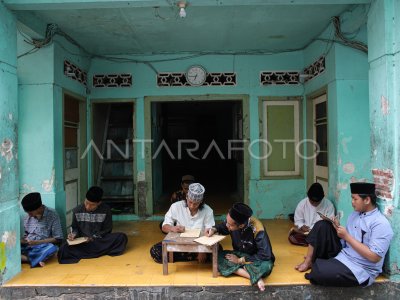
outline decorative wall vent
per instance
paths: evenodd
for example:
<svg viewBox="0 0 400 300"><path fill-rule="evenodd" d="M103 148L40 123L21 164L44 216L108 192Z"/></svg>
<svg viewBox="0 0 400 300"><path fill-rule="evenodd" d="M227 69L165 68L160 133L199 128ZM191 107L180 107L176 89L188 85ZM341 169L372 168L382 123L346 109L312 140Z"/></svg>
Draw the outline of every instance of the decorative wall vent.
<svg viewBox="0 0 400 300"><path fill-rule="evenodd" d="M157 73L157 85L160 87L185 86L191 86L187 81L184 73L174 73L167 72L163 73ZM236 73L232 72L230 73L207 73L207 77L206 80L202 86L236 86Z"/></svg>
<svg viewBox="0 0 400 300"><path fill-rule="evenodd" d="M93 87L99 88L102 87L131 87L132 85L132 75L130 74L95 74L97 75L93 75Z"/></svg>
<svg viewBox="0 0 400 300"><path fill-rule="evenodd" d="M85 86L87 86L87 72L84 71L77 66L70 62L66 60L64 60L64 75L74 80L76 80L81 83Z"/></svg>
<svg viewBox="0 0 400 300"><path fill-rule="evenodd" d="M303 70L303 74L307 75L309 75L305 77L305 82L309 81L310 80L319 75L325 71L325 56L322 56L316 61L314 63L307 67Z"/></svg>
<svg viewBox="0 0 400 300"><path fill-rule="evenodd" d="M300 82L300 73L296 71L264 71L260 73L260 79L261 85L288 85L299 84Z"/></svg>

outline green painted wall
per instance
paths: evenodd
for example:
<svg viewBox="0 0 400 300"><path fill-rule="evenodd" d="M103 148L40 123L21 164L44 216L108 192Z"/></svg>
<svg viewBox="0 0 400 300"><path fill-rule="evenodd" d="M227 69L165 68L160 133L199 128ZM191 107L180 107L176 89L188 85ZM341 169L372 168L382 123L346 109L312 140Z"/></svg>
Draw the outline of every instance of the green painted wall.
<svg viewBox="0 0 400 300"><path fill-rule="evenodd" d="M16 41L16 20L12 13L0 2L0 102L0 238L0 285L17 274L21 270L20 259L20 253L19 234L20 228L18 194L18 152L19 148L18 141L18 117L17 100L18 95L17 84Z"/></svg>
<svg viewBox="0 0 400 300"><path fill-rule="evenodd" d="M22 146L19 154L20 162L19 166L20 178L20 198L32 191L37 191L41 193L43 202L50 207L56 208L65 225L65 192L64 188L63 151L63 92L68 91L82 96L86 95L86 88L81 83L64 76L63 67L65 58L84 70L88 70L88 60L70 53L79 53L79 49L71 45L61 38L55 38L56 42L32 54L23 56L18 59L19 102L18 104L20 117L19 126L19 140ZM31 49L32 46L24 42L24 37L18 33L18 56Z"/></svg>
<svg viewBox="0 0 400 300"><path fill-rule="evenodd" d="M398 281L400 280L400 241L399 234L400 230L399 189L398 181L400 173L400 134L399 130L400 116L399 112L400 106L400 10L400 0L373 1L368 18L368 38L370 46L368 55L370 84L369 89L370 97L371 147L371 160L373 169L385 170L393 174L394 182L390 192L391 196L380 199L380 207L390 221L395 233L386 262L386 271L390 274L392 279Z"/></svg>

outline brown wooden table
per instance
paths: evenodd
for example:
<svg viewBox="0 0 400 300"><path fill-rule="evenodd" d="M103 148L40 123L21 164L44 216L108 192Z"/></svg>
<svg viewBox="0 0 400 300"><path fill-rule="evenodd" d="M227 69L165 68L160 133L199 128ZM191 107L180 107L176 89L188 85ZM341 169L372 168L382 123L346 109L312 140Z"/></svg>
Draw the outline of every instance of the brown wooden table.
<svg viewBox="0 0 400 300"><path fill-rule="evenodd" d="M197 238L184 238L180 237L180 233L171 232L167 234L162 242L162 249L163 271L163 275L168 275L168 253L169 255L169 261L173 263L173 252L184 252L207 253L212 253L212 261L213 277L218 277L218 267L217 263L219 242L211 246L203 245L193 241Z"/></svg>

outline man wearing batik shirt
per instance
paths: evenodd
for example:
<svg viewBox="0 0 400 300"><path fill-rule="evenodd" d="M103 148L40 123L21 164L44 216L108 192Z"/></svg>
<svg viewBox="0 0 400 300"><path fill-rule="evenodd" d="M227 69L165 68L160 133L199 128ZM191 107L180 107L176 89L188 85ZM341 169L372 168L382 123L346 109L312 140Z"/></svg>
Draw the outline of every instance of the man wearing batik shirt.
<svg viewBox="0 0 400 300"><path fill-rule="evenodd" d="M63 235L59 216L54 209L49 208L42 204L40 193L34 192L27 195L22 199L21 204L24 210L27 214L24 218L24 234L21 240L21 258L22 262L28 262L33 267L39 266L43 267L47 259L57 252L58 248L56 245L60 243L63 238Z"/></svg>
<svg viewBox="0 0 400 300"><path fill-rule="evenodd" d="M226 222L218 224L216 227L207 231L207 235L211 236L216 232L223 235L231 235L233 250L229 250L219 251L218 256L218 269L221 274L226 277L235 274L249 279L252 285L257 285L260 291L265 291L265 286L263 278L267 276L271 273L275 259L270 241L267 233L262 223L256 218L251 216L253 213L251 208L245 204L241 203L236 203L229 211L227 215Z"/></svg>
<svg viewBox="0 0 400 300"><path fill-rule="evenodd" d="M102 201L103 190L99 187L93 186L88 190L84 203L76 207L73 211L73 218L71 228L72 232L68 233L68 239L71 241L78 237L87 237L87 242L75 245L69 245L65 242L60 248L58 255L59 263L63 264L76 263L81 259L90 258L96 258L104 255L117 256L122 254L126 248L127 240L126 234L122 233L111 233L112 229L112 216L110 208Z"/></svg>
<svg viewBox="0 0 400 300"><path fill-rule="evenodd" d="M375 185L371 183L360 183L350 183L352 202L354 212L349 216L346 227L340 226L337 220L333 223L324 220L317 222L307 238L309 245L307 254L303 263L297 266L298 271L304 271L311 268L311 272L304 275L311 283L320 285L345 287L350 286L370 286L382 270L383 262L393 236L393 231L388 220L379 210L376 204Z"/></svg>

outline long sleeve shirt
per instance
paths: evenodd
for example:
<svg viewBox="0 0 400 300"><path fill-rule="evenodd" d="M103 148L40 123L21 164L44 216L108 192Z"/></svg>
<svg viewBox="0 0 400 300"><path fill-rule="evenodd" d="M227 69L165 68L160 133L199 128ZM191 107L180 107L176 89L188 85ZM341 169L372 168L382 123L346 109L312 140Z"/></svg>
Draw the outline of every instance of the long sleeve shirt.
<svg viewBox="0 0 400 300"><path fill-rule="evenodd" d="M355 276L360 284L368 280L368 285L372 284L377 276L382 272L382 267L384 262L384 258L388 250L393 235L393 231L389 222L383 214L376 207L374 210L364 213L354 212L349 216L346 227L349 234L358 241L362 243L381 258L379 262L375 263L370 261L361 255L348 244L344 241L344 246L340 253L335 258L347 266Z"/></svg>
<svg viewBox="0 0 400 300"><path fill-rule="evenodd" d="M110 209L108 205L101 203L97 208L97 209L91 212L86 211L85 206L82 204L73 209L73 213L72 226L73 232L77 234L77 237L84 236L82 237L99 238L112 231L112 214Z"/></svg>
<svg viewBox="0 0 400 300"><path fill-rule="evenodd" d="M248 254L250 258L246 258L246 261L261 261L270 260L275 261L275 259L269 237L261 221L254 217L251 217L249 223L242 229L237 230L233 231L229 231L226 225L226 222L218 224L216 227L217 233L224 235L230 235L232 240L232 246L234 250L242 252Z"/></svg>
<svg viewBox="0 0 400 300"><path fill-rule="evenodd" d="M335 216L335 210L333 205L329 199L325 198L322 199L318 206L314 207L309 201L308 197L307 197L300 201L296 208L294 218L294 222L297 227L300 228L305 225L312 229L315 223L321 220L321 217L316 213L319 212L328 217L331 218Z"/></svg>

